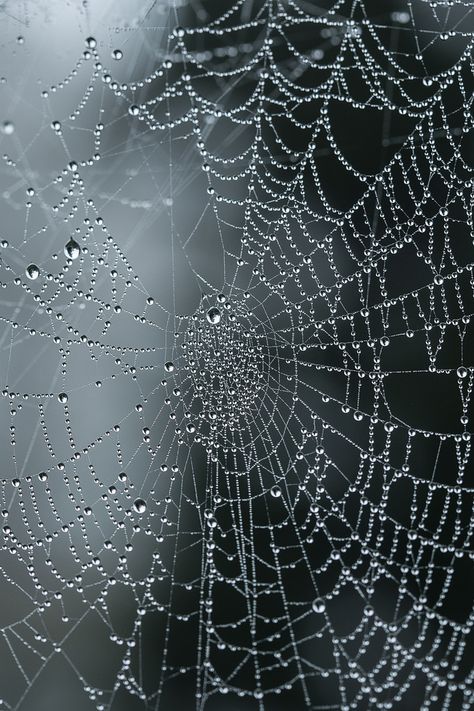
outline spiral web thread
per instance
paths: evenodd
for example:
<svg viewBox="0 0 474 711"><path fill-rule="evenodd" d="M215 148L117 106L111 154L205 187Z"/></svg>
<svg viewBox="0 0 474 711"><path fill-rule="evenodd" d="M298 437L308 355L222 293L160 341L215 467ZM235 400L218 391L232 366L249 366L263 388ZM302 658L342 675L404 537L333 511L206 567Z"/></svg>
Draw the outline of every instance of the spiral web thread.
<svg viewBox="0 0 474 711"><path fill-rule="evenodd" d="M0 630L6 674L3 708L26 708L42 675L60 658L86 693L81 707L169 709L179 688L191 690L185 708L220 709L237 696L236 708L279 709L286 698L297 708L407 708L438 709L472 709L472 603L455 605L455 594L472 576L471 396L473 383L471 320L473 305L472 222L472 3L409 1L383 12L363 0L323 3L262 1L150 9L135 32L149 40L165 24L163 45L149 75L116 80L128 57L89 37L78 63L60 85L43 90L43 121L32 144L23 145L13 119L4 123L4 171L28 193L20 211L23 228L2 241L3 480L2 585L17 596L19 613ZM136 272L119 225L111 228L105 215L114 202L143 211L133 238L140 245L140 225L162 214L171 227L172 249L183 257L202 294L194 310L184 314L162 304ZM52 135L66 158L53 176L38 174L33 188L28 171L28 153ZM354 150L358 116L369 114L380 128L381 152L372 171ZM185 234L176 229L181 194L197 173L200 217ZM195 265L199 242L211 228L219 246L209 257L221 271L215 279ZM55 368L53 381L42 390L27 389L32 367L44 353ZM83 670L78 639L81 628L91 635L89 654L104 674L103 684ZM126 197L135 177L146 174L157 198L141 205ZM85 87L80 102L58 119L54 102L81 81ZM416 414L409 403L418 389L435 404L433 412ZM431 73L428 60L449 46L445 68ZM169 158L169 173L155 174L156 150ZM103 404L119 390L123 401L116 414ZM78 418L90 418L91 437L77 435ZM13 363L23 363L26 351L31 362L12 380ZM445 408L437 389L450 397L447 420L436 415ZM112 164L117 188L101 187ZM32 214L42 215L42 227L31 230ZM136 171L124 170L132 153ZM125 133L109 138L117 124ZM175 276L173 299L182 287Z"/></svg>

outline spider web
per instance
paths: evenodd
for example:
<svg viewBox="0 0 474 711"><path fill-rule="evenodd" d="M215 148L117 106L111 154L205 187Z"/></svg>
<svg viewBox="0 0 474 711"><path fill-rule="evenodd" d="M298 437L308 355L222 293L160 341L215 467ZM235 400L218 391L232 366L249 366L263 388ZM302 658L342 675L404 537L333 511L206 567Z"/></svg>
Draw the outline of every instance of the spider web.
<svg viewBox="0 0 474 711"><path fill-rule="evenodd" d="M3 124L3 208L8 231L1 229L2 417L1 681L3 709L32 708L169 709L176 703L195 709L469 709L473 707L472 638L472 574L471 397L473 382L472 136L472 7L470 2L368 2L241 1L138 6L130 22L106 6L92 36L94 3L77 10L66 77L34 89L40 101L27 131L25 113L30 101L26 72L34 66L33 49L19 75ZM28 30L5 48L13 56L29 47ZM27 22L45 23L27 9Z"/></svg>

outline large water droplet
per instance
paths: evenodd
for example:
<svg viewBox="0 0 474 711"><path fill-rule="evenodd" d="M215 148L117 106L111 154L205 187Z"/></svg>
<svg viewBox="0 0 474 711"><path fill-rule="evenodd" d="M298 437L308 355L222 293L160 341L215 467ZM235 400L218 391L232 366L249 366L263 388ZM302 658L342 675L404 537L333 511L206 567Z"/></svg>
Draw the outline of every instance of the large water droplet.
<svg viewBox="0 0 474 711"><path fill-rule="evenodd" d="M276 498L280 497L282 492L280 487L276 485L275 485L271 488L270 492L272 496Z"/></svg>
<svg viewBox="0 0 474 711"><path fill-rule="evenodd" d="M147 507L146 503L143 499L139 498L138 498L134 501L133 506L133 508L136 512L141 514L145 512Z"/></svg>
<svg viewBox="0 0 474 711"><path fill-rule="evenodd" d="M71 238L66 244L64 248L64 252L65 256L72 260L77 259L80 255L81 249L79 245L75 240Z"/></svg>
<svg viewBox="0 0 474 711"><path fill-rule="evenodd" d="M457 375L459 378L463 378L467 377L468 373L467 367L461 366L457 369Z"/></svg>
<svg viewBox="0 0 474 711"><path fill-rule="evenodd" d="M14 130L14 124L10 121L4 121L2 126L2 130L5 135L9 135L13 134Z"/></svg>
<svg viewBox="0 0 474 711"><path fill-rule="evenodd" d="M174 364L170 361L169 361L165 363L164 368L166 372L170 373L174 371Z"/></svg>
<svg viewBox="0 0 474 711"><path fill-rule="evenodd" d="M324 600L320 598L316 598L312 603L312 607L313 611L319 614L322 614L325 610L325 604Z"/></svg>
<svg viewBox="0 0 474 711"><path fill-rule="evenodd" d="M213 325L216 325L220 323L221 319L221 314L220 310L216 307L211 307L207 312L206 317L209 323Z"/></svg>
<svg viewBox="0 0 474 711"><path fill-rule="evenodd" d="M58 399L60 403L64 404L68 402L68 395L65 393L63 392L58 395Z"/></svg>
<svg viewBox="0 0 474 711"><path fill-rule="evenodd" d="M35 264L31 264L26 267L26 274L29 279L34 280L38 278L40 273L39 267Z"/></svg>

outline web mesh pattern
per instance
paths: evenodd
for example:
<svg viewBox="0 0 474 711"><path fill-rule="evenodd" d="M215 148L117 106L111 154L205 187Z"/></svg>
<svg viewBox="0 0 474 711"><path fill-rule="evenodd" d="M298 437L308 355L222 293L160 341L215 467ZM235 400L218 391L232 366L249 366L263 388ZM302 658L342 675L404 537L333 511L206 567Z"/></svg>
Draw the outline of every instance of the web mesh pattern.
<svg viewBox="0 0 474 711"><path fill-rule="evenodd" d="M473 709L472 628L473 511L471 453L473 366L473 130L472 3L447 0L392 3L272 0L212 2L142 7L134 27L114 25L111 41L89 35L62 81L36 88L42 102L32 139L24 142L14 106L3 124L3 209L16 226L1 241L2 507L0 675L4 709L36 709L43 679L66 677L74 709L171 709L177 700L187 709ZM170 233L165 249L149 246L142 232ZM52 156L54 170L31 168L46 152ZM190 282L194 291L186 306L180 294Z"/></svg>

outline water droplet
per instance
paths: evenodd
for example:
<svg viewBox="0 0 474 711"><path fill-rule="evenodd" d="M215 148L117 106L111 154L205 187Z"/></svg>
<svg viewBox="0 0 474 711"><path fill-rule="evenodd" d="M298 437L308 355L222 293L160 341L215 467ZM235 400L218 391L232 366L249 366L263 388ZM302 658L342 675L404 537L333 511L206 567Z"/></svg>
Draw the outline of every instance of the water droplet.
<svg viewBox="0 0 474 711"><path fill-rule="evenodd" d="M467 377L468 373L467 367L461 366L457 369L457 376L462 379Z"/></svg>
<svg viewBox="0 0 474 711"><path fill-rule="evenodd" d="M117 61L122 59L123 57L123 52L119 49L115 49L114 51L113 49L112 55L113 59L117 60Z"/></svg>
<svg viewBox="0 0 474 711"><path fill-rule="evenodd" d="M89 37L87 37L85 41L86 45L89 49L95 49L97 45L97 42L95 38L91 36Z"/></svg>
<svg viewBox="0 0 474 711"><path fill-rule="evenodd" d="M165 371L169 373L173 372L175 368L174 364L170 361L169 361L165 363L164 367Z"/></svg>
<svg viewBox="0 0 474 711"><path fill-rule="evenodd" d="M26 267L26 274L29 279L34 280L38 278L40 273L38 266L34 264L31 264Z"/></svg>
<svg viewBox="0 0 474 711"><path fill-rule="evenodd" d="M138 498L134 501L133 506L133 508L136 512L141 514L145 512L147 507L146 503L143 499L139 498Z"/></svg>
<svg viewBox="0 0 474 711"><path fill-rule="evenodd" d="M207 312L206 317L209 323L213 325L216 325L220 323L221 319L221 314L220 310L216 307L211 307Z"/></svg>
<svg viewBox="0 0 474 711"><path fill-rule="evenodd" d="M15 130L14 125L12 122L7 120L8 121L4 121L2 126L2 130L5 135L9 135L13 134L14 130Z"/></svg>
<svg viewBox="0 0 474 711"><path fill-rule="evenodd" d="M135 116L137 116L138 115L140 110L138 106L134 104L130 106L128 110L130 115Z"/></svg>
<svg viewBox="0 0 474 711"><path fill-rule="evenodd" d="M68 163L68 167L71 172L77 172L78 168L78 165L76 161L72 160Z"/></svg>
<svg viewBox="0 0 474 711"><path fill-rule="evenodd" d="M80 256L81 249L79 245L75 240L71 238L66 244L64 248L64 252L65 256L72 260L76 259Z"/></svg>
<svg viewBox="0 0 474 711"><path fill-rule="evenodd" d="M324 600L321 598L317 598L313 601L312 606L312 610L318 614L322 614L325 610L326 606Z"/></svg>
<svg viewBox="0 0 474 711"><path fill-rule="evenodd" d="M280 497L282 492L280 487L276 485L275 485L271 488L270 492L272 496L276 498Z"/></svg>
<svg viewBox="0 0 474 711"><path fill-rule="evenodd" d="M59 394L58 397L59 402L64 404L68 402L68 395L65 393L63 392Z"/></svg>

